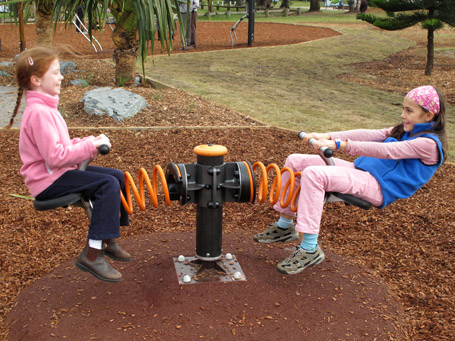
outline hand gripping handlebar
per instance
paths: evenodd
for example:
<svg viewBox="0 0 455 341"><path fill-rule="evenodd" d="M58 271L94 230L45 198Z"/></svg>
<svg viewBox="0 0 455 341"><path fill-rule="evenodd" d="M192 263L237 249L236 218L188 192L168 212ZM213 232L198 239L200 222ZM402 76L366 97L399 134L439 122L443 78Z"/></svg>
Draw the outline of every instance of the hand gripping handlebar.
<svg viewBox="0 0 455 341"><path fill-rule="evenodd" d="M321 153L327 158L331 158L332 157L334 153L332 149L324 146L320 148ZM302 131L298 133L299 140L300 139L304 139L306 132ZM309 141L309 143L312 147L317 140L313 138L312 137Z"/></svg>

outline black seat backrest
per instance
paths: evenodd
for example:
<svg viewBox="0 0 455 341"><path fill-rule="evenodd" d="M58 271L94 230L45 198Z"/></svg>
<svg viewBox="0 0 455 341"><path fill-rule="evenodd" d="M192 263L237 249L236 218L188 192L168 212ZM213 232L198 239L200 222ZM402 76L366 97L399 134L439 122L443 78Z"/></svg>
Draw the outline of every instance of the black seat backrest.
<svg viewBox="0 0 455 341"><path fill-rule="evenodd" d="M41 211L53 209L60 207L67 207L65 206L76 204L81 201L82 193L73 193L53 199L41 201L37 200L34 200L34 206L36 210Z"/></svg>

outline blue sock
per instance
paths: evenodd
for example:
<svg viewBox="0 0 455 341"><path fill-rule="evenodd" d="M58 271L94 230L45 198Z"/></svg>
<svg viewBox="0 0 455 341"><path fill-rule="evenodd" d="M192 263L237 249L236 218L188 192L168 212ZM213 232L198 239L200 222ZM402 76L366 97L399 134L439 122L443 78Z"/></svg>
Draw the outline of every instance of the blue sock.
<svg viewBox="0 0 455 341"><path fill-rule="evenodd" d="M280 217L277 223L278 227L282 229L287 229L291 227L293 223L293 221L292 219L288 219L281 217Z"/></svg>
<svg viewBox="0 0 455 341"><path fill-rule="evenodd" d="M315 251L315 250L317 246L318 234L310 234L304 233L302 239L302 241L300 245L301 248L308 251Z"/></svg>

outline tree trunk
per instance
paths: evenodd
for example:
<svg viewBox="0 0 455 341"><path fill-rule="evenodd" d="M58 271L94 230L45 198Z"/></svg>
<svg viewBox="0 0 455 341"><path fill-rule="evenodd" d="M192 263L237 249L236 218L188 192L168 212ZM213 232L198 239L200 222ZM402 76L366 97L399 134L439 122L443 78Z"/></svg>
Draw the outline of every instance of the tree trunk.
<svg viewBox="0 0 455 341"><path fill-rule="evenodd" d="M208 0L208 6L209 10L207 10L211 13L215 12L213 10L213 0Z"/></svg>
<svg viewBox="0 0 455 341"><path fill-rule="evenodd" d="M19 22L20 42L20 52L24 51L26 48L25 29L24 19L23 4L21 1L19 4L18 2L18 10Z"/></svg>
<svg viewBox="0 0 455 341"><path fill-rule="evenodd" d="M430 76L432 73L434 61L434 30L433 26L428 28L427 39L427 59L425 71L425 75Z"/></svg>
<svg viewBox="0 0 455 341"><path fill-rule="evenodd" d="M272 7L271 2L273 1L269 0L257 0L257 6L261 8L265 8L270 9ZM290 7L289 6L289 0L288 3L286 8ZM280 7L283 8L283 7L284 6Z"/></svg>
<svg viewBox="0 0 455 341"><path fill-rule="evenodd" d="M114 51L114 60L116 64L115 78L115 82L117 86L129 85L133 83L135 78L137 58L138 58L138 42L136 36L136 32L130 32L122 27L121 25L117 25L112 35L112 39L116 48Z"/></svg>
<svg viewBox="0 0 455 341"><path fill-rule="evenodd" d="M51 19L51 13L52 7L49 11L45 6L38 5L36 12L36 46L46 47L51 48L53 44L53 25Z"/></svg>
<svg viewBox="0 0 455 341"><path fill-rule="evenodd" d="M290 0L283 0L281 4L280 8L289 8L290 4Z"/></svg>
<svg viewBox="0 0 455 341"><path fill-rule="evenodd" d="M320 5L319 0L310 0L310 5L309 12L319 12L320 10Z"/></svg>
<svg viewBox="0 0 455 341"><path fill-rule="evenodd" d="M266 0L257 0L257 6L263 8L261 7L266 7L267 3Z"/></svg>
<svg viewBox="0 0 455 341"><path fill-rule="evenodd" d="M133 84L135 79L137 59L137 47L136 49L124 50L117 49L114 51L115 71L115 84L118 86L125 86Z"/></svg>
<svg viewBox="0 0 455 341"><path fill-rule="evenodd" d="M110 10L116 19L116 27L112 34L112 39L116 48L114 49L115 73L115 85L120 86L129 85L134 83L138 53L138 49L139 43L137 37L137 28L136 24L137 20L136 14L132 3L128 3L129 6L124 6L119 9L115 7Z"/></svg>

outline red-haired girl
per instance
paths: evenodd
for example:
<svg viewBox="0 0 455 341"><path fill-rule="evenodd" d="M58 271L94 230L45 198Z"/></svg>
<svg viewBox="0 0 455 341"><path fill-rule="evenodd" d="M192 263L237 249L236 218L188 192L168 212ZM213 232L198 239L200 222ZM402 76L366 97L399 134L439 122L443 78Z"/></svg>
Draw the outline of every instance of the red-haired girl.
<svg viewBox="0 0 455 341"><path fill-rule="evenodd" d="M58 109L61 82L63 78L60 72L60 65L57 53L49 48L38 47L25 50L20 54L16 62L16 76L19 88L17 104L10 123L12 125L25 91L26 105L21 122L19 144L20 157L23 163L20 171L31 194L38 200L47 200L68 194L81 192L93 201L93 210L88 233L88 240L83 250L77 259L76 266L102 280L115 282L122 280L122 275L105 259L105 255L120 261L130 261L130 255L117 244L114 239L120 237L120 226L129 225L129 218L120 201L120 190L124 190L124 175L120 170L90 166L84 171L78 170L78 166L86 160L95 158L99 147L103 145L111 146L109 139L103 134L96 137L90 136L83 138L70 138L67 126Z"/></svg>

